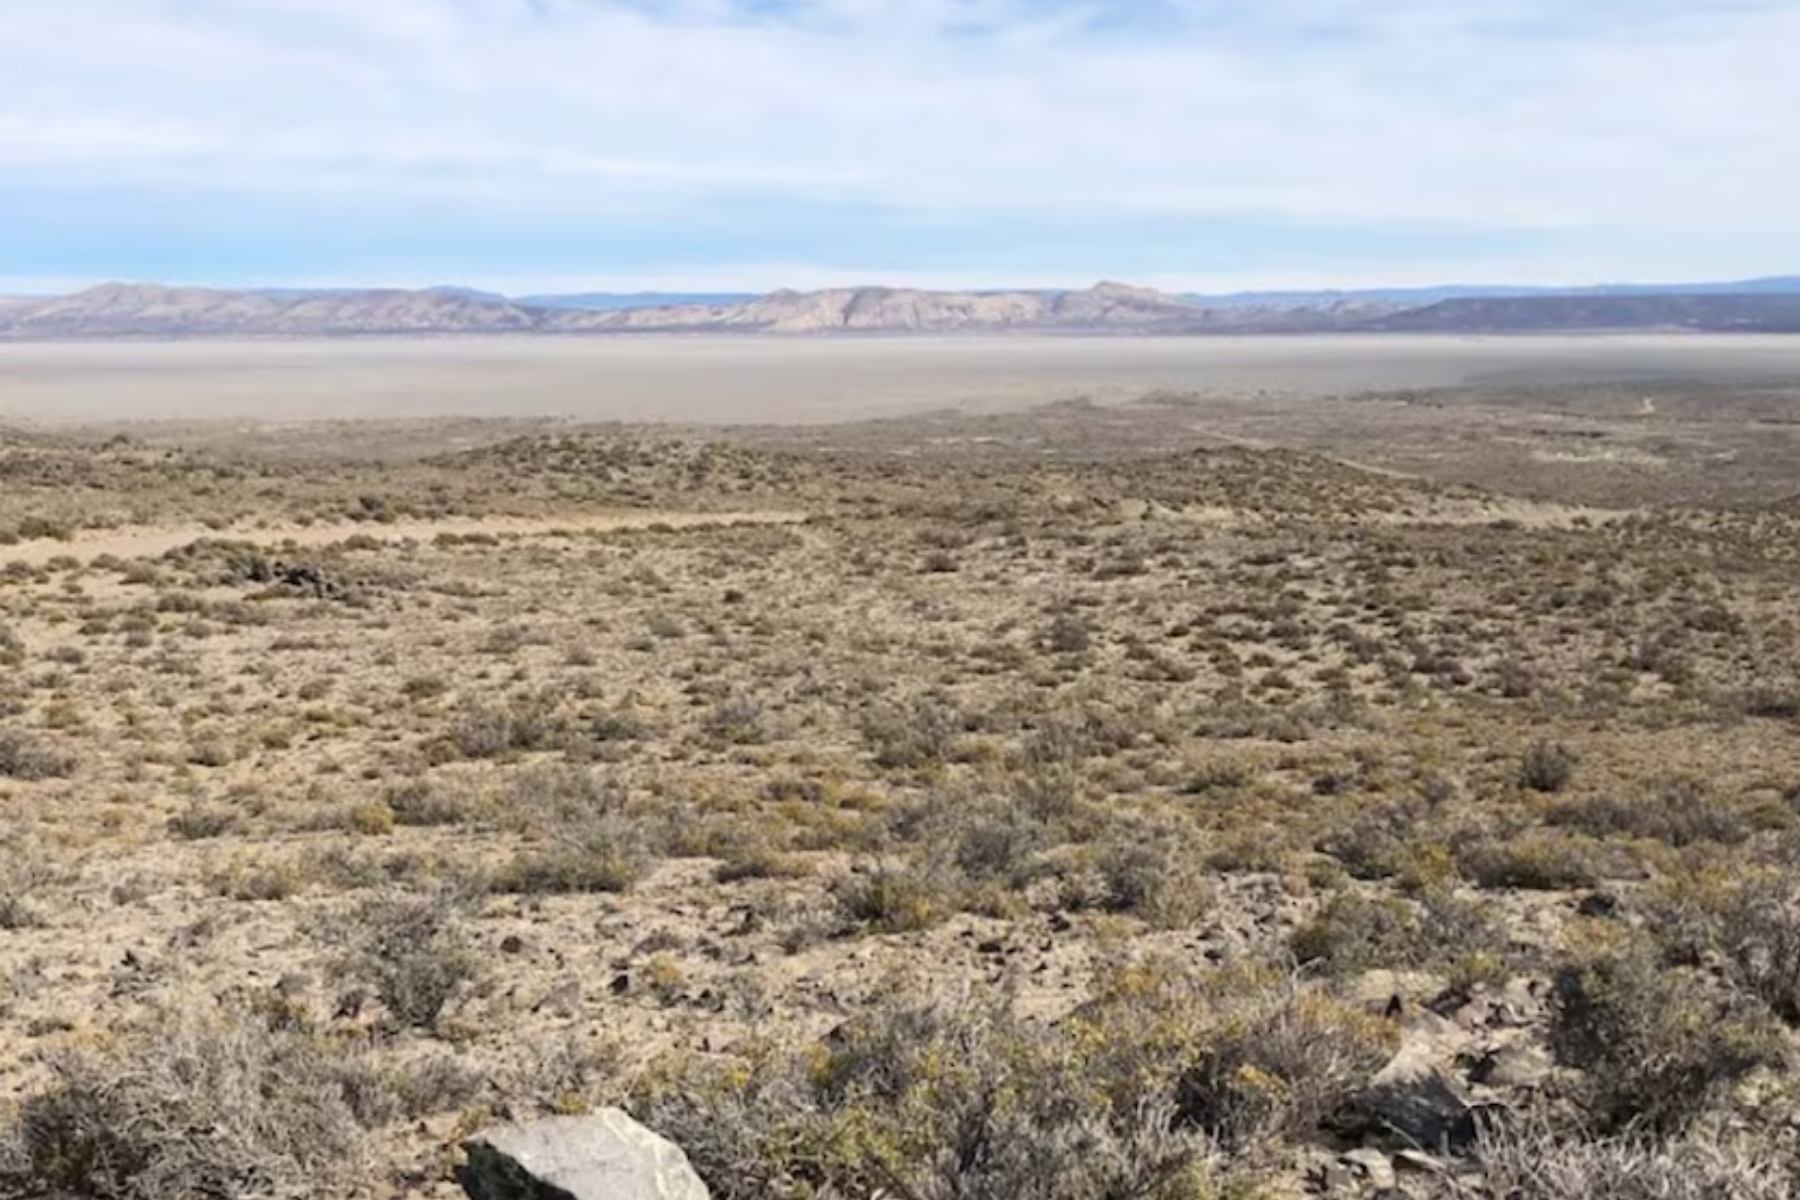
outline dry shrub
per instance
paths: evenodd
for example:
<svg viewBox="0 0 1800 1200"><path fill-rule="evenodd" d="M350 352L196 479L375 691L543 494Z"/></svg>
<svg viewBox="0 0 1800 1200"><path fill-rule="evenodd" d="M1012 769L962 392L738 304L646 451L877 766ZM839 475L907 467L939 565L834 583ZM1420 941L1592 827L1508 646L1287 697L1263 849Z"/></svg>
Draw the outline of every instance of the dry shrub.
<svg viewBox="0 0 1800 1200"><path fill-rule="evenodd" d="M887 1194L911 1198L1090 1200L1254 1194L1229 1189L1250 1179L1258 1156L1240 1154L1245 1176L1227 1177L1220 1142L1267 1153L1273 1137L1310 1134L1359 1090L1392 1053L1392 1028L1276 971L1254 967L1199 974L1170 960L1116 963L1101 975L1105 990L1059 1023L1027 1019L1002 997L924 998L902 989L809 1049L783 1050L769 1045L726 1060L671 1059L639 1083L637 1113L683 1146L720 1198Z"/></svg>
<svg viewBox="0 0 1800 1200"><path fill-rule="evenodd" d="M906 706L885 705L874 708L864 714L861 731L873 752L876 765L884 769L914 771L936 769L952 761L959 749L966 725L965 716L945 699L922 695Z"/></svg>
<svg viewBox="0 0 1800 1200"><path fill-rule="evenodd" d="M14 1183L23 1195L67 1195L109 1200L190 1200L195 1197L308 1197L354 1182L363 1165L363 1133L395 1115L394 1102L365 1058L305 1031L272 1027L241 1012L185 1008L155 1011L146 1025L121 1042L55 1052L47 1060L49 1079L10 1113L5 1139L12 1146Z"/></svg>
<svg viewBox="0 0 1800 1200"><path fill-rule="evenodd" d="M1458 1197L1496 1196L1514 1200L1783 1200L1794 1195L1798 1181L1779 1165L1775 1154L1752 1145L1697 1136L1684 1136L1661 1141L1636 1138L1581 1140L1539 1129L1509 1131L1496 1126L1484 1139L1477 1153L1479 1188L1462 1186Z"/></svg>
<svg viewBox="0 0 1800 1200"><path fill-rule="evenodd" d="M1169 825L1127 823L1112 831L1097 846L1094 861L1100 883L1100 906L1114 912L1129 913L1162 928L1180 928L1194 924L1214 906L1216 895L1205 858L1190 831Z"/></svg>
<svg viewBox="0 0 1800 1200"><path fill-rule="evenodd" d="M481 973L479 961L458 923L464 903L458 894L446 891L424 896L400 895L377 897L360 905L339 934L348 946L343 965L349 974L369 981L392 1021L402 1027L435 1029L448 1003Z"/></svg>
<svg viewBox="0 0 1800 1200"><path fill-rule="evenodd" d="M1405 969L1432 969L1477 955L1498 955L1505 947L1505 938L1478 907L1443 889L1431 889L1415 899L1350 892L1339 893L1290 937L1289 949L1298 963L1340 974L1353 973L1378 968Z"/></svg>
<svg viewBox="0 0 1800 1200"><path fill-rule="evenodd" d="M488 884L493 891L522 894L565 893L610 893L626 891L645 875L659 842L649 824L629 811L629 796L600 771L570 764L541 764L518 772L511 778L502 801L503 818L509 824L537 839L492 873Z"/></svg>
<svg viewBox="0 0 1800 1200"><path fill-rule="evenodd" d="M1722 961L1729 979L1747 993L1760 999L1788 1025L1800 1025L1800 889L1783 873L1763 871L1744 874L1734 869L1696 872L1667 879L1649 899L1647 916L1666 957L1689 963Z"/></svg>
<svg viewBox="0 0 1800 1200"><path fill-rule="evenodd" d="M543 842L520 850L507 862L490 873L487 886L495 892L526 895L619 893L629 890L647 871L651 860L640 824L624 815L604 815L556 833Z"/></svg>
<svg viewBox="0 0 1800 1200"><path fill-rule="evenodd" d="M11 728L0 728L0 777L29 782L66 777L72 774L75 766L74 758L44 744L42 740L23 730Z"/></svg>
<svg viewBox="0 0 1800 1200"><path fill-rule="evenodd" d="M543 695L513 697L501 703L478 700L469 701L457 714L449 732L449 742L462 757L472 759L495 759L512 754L554 749L568 739L570 726L551 698Z"/></svg>
<svg viewBox="0 0 1800 1200"><path fill-rule="evenodd" d="M398 825L414 827L454 826L474 823L492 814L492 806L478 788L469 781L451 778L431 777L412 780L388 791L384 801Z"/></svg>

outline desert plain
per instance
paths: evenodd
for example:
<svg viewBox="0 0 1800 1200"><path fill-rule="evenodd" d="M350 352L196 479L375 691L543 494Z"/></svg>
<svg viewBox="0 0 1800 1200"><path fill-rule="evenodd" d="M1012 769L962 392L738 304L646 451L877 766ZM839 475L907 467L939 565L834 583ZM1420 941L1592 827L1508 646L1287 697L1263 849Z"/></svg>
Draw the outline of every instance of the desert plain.
<svg viewBox="0 0 1800 1200"><path fill-rule="evenodd" d="M1800 1184L1800 906L1800 338L1636 336L1570 338L537 338L0 345L0 1196L456 1196L460 1140L491 1123L618 1105L678 1141L717 1197L1436 1197L1547 1200L1790 1196Z"/></svg>

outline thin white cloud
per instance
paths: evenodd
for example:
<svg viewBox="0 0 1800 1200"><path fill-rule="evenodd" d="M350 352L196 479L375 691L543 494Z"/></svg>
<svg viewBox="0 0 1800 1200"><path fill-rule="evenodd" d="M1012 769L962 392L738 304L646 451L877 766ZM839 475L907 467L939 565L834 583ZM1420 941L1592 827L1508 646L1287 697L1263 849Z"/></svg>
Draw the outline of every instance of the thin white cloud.
<svg viewBox="0 0 1800 1200"><path fill-rule="evenodd" d="M162 186L298 197L322 190L467 197L507 214L609 217L660 208L728 205L745 197L955 214L1087 216L1100 223L1157 215L1518 230L1630 226L1675 237L1765 231L1790 243L1800 186L1792 113L1800 112L1800 5L1786 0L1721 0L1704 6L1653 0L1261 0L813 0L787 4L673 0L60 0L0 6L0 70L10 97L0 124L0 172L35 186Z"/></svg>

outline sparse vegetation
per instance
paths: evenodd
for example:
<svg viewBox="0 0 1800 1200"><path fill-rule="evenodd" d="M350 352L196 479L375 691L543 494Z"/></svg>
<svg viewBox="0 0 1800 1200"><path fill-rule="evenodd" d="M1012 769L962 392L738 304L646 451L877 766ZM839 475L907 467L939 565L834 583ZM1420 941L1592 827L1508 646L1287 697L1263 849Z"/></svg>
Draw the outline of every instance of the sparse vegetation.
<svg viewBox="0 0 1800 1200"><path fill-rule="evenodd" d="M926 419L833 431L736 431L734 446L469 425L478 448L423 455L418 427L384 429L406 452L342 455L342 432L294 429L306 453L247 454L223 431L205 448L0 435L0 508L81 534L76 543L21 537L0 558L0 995L0 1194L162 1198L441 1189L457 1135L491 1120L619 1102L685 1144L719 1195L1241 1200L1337 1185L1406 1143L1368 1105L1394 1057L1482 1111L1443 1152L1446 1174L1400 1180L1420 1200L1785 1196L1800 1006L1800 750L1789 735L1800 662L1800 508L1769 502L1795 475L1750 445L1728 474L1670 444L1652 507L1640 478L1515 461L1504 477L1409 439L1326 448L1439 480L1371 472L1290 450L1201 449L1188 399L1110 409ZM1566 402L1602 423L1612 392L1494 391L1488 419ZM204 538L135 555L141 527L192 524ZM1450 392L1417 409L1419 437L1463 401Z"/></svg>

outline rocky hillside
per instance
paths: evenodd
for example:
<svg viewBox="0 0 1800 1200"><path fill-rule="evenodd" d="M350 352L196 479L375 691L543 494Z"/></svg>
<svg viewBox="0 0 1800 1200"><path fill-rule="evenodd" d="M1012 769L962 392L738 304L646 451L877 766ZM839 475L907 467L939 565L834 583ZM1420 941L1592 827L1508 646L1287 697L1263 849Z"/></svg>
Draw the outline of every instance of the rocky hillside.
<svg viewBox="0 0 1800 1200"><path fill-rule="evenodd" d="M1062 292L947 292L875 287L810 292L780 291L744 304L721 306L678 306L632 310L579 322L582 327L631 329L710 328L774 333L865 332L920 332L981 329L1183 329L1197 317L1198 310L1176 298L1156 291L1105 282L1090 290Z"/></svg>

